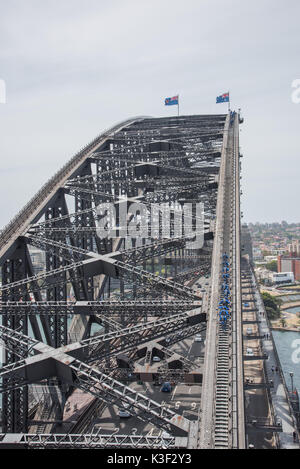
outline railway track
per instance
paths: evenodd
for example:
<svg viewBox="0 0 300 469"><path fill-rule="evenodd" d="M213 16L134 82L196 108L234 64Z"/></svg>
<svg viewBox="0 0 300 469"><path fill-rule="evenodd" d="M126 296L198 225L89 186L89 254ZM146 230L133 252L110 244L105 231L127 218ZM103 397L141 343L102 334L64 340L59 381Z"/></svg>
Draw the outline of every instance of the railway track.
<svg viewBox="0 0 300 469"><path fill-rule="evenodd" d="M99 415L104 409L106 405L104 402L99 401L99 399L95 398L90 403L85 411L80 416L75 424L73 424L68 433L73 434L87 433L89 428L91 424L92 419Z"/></svg>

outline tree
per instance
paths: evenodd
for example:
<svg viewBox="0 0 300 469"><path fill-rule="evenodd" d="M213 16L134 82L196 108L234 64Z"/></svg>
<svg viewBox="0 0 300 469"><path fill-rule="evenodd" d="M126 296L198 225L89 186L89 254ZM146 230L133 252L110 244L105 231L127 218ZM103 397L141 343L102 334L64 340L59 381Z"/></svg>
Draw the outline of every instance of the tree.
<svg viewBox="0 0 300 469"><path fill-rule="evenodd" d="M284 328L285 328L287 324L285 318L281 318L280 321L281 326Z"/></svg>
<svg viewBox="0 0 300 469"><path fill-rule="evenodd" d="M276 320L280 317L280 313L278 316L278 314L274 309L267 306L265 308L267 316L270 320Z"/></svg>
<svg viewBox="0 0 300 469"><path fill-rule="evenodd" d="M266 268L271 271L276 272L277 272L277 262L278 261L274 260L270 262L265 265Z"/></svg>
<svg viewBox="0 0 300 469"><path fill-rule="evenodd" d="M261 296L263 300L266 311L268 318L272 320L280 318L281 313L280 309L281 303L282 305L282 300L273 296L266 292L263 292Z"/></svg>

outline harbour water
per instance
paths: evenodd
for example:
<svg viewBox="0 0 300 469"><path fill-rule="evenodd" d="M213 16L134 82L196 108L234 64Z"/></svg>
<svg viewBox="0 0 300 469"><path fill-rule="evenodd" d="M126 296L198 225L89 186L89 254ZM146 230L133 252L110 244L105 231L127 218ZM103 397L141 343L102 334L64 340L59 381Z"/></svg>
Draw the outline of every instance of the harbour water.
<svg viewBox="0 0 300 469"><path fill-rule="evenodd" d="M300 332L286 331L281 331L273 330L273 335L277 350L280 359L282 370L283 370L288 388L291 388L291 381L290 372L294 373L293 379L294 383L294 388L295 386L300 393L300 363L295 363L292 359L292 355L295 350L292 346L294 340L300 340ZM299 347L299 345L296 346Z"/></svg>
<svg viewBox="0 0 300 469"><path fill-rule="evenodd" d="M283 302L287 302L298 301L300 300L300 295L298 294L289 294L291 295L286 295L280 296L280 298Z"/></svg>
<svg viewBox="0 0 300 469"><path fill-rule="evenodd" d="M282 310L283 312L287 311L288 312L293 313L295 314L300 313L300 306L295 306L297 307L293 307Z"/></svg>

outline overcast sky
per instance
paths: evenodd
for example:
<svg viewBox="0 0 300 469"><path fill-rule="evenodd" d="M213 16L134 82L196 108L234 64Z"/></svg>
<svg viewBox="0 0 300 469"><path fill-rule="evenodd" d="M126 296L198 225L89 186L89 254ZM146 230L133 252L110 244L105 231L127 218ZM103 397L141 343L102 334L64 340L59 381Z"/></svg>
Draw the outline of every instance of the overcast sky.
<svg viewBox="0 0 300 469"><path fill-rule="evenodd" d="M0 227L7 223L49 177L77 151L108 126L126 118L138 115L165 116L176 113L177 107L164 107L164 98L179 93L181 114L224 113L228 110L226 104L215 104L216 96L230 89L233 110L241 107L245 122L241 127L242 173L244 221L300 221L299 179L300 167L300 105L291 102L292 81L300 77L300 49L300 0L226 0L70 0L0 0L0 79L5 80L7 91L6 104L0 104Z"/></svg>

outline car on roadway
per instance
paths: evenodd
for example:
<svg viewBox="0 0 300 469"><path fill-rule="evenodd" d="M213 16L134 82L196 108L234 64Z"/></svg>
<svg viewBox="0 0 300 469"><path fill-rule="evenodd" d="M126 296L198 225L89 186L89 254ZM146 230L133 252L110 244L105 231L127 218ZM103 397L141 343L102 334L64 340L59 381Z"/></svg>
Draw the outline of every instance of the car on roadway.
<svg viewBox="0 0 300 469"><path fill-rule="evenodd" d="M246 334L249 335L251 335L253 331L254 330L250 327L249 326L246 330Z"/></svg>
<svg viewBox="0 0 300 469"><path fill-rule="evenodd" d="M201 342L202 340L202 338L200 334L197 334L194 339L195 342Z"/></svg>
<svg viewBox="0 0 300 469"><path fill-rule="evenodd" d="M246 351L246 355L249 356L254 356L254 353L252 348L247 348Z"/></svg>
<svg viewBox="0 0 300 469"><path fill-rule="evenodd" d="M152 359L153 362L160 362L161 360L162 359L158 356L153 356Z"/></svg>
<svg viewBox="0 0 300 469"><path fill-rule="evenodd" d="M249 303L245 302L247 303L244 303L244 307L249 307Z"/></svg>
<svg viewBox="0 0 300 469"><path fill-rule="evenodd" d="M280 418L277 416L275 416L275 422L276 426L282 427L282 422L281 418Z"/></svg>
<svg viewBox="0 0 300 469"><path fill-rule="evenodd" d="M126 403L122 403L122 408L120 408L118 414L120 418L127 418L131 417L130 409L131 405L130 404L125 402Z"/></svg>
<svg viewBox="0 0 300 469"><path fill-rule="evenodd" d="M127 418L131 417L131 413L128 410L124 409L120 409L118 414L120 418Z"/></svg>
<svg viewBox="0 0 300 469"><path fill-rule="evenodd" d="M172 387L170 383L171 382L164 382L161 388L161 392L170 392L172 391Z"/></svg>

